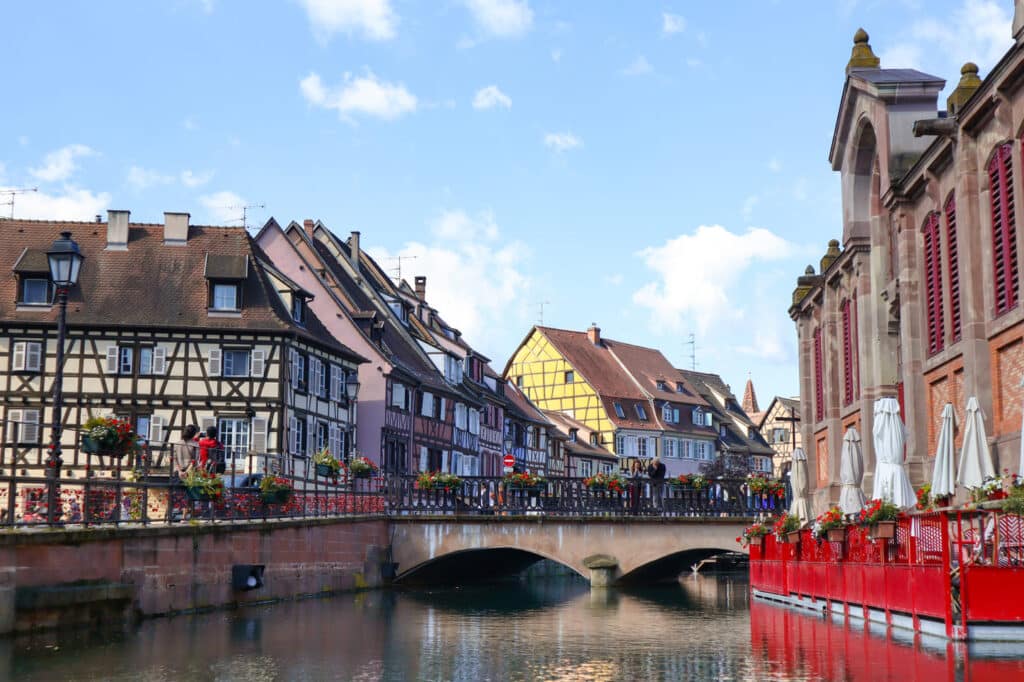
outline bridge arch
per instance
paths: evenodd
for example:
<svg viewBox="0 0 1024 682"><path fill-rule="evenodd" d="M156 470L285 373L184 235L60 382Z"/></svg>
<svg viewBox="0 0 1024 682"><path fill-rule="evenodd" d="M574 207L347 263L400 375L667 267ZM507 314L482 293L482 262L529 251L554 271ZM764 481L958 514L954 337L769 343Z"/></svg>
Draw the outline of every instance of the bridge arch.
<svg viewBox="0 0 1024 682"><path fill-rule="evenodd" d="M458 560L462 569L479 560L482 572L503 558L511 567L528 565L541 559L549 559L565 566L594 582L595 558L600 557L602 566L610 560L612 568L602 568L604 579L611 583L651 581L678 566L681 572L700 559L739 548L735 541L745 525L745 519L676 517L647 519L536 517L440 517L393 518L392 539L393 560L398 562L398 580L411 582L427 578L432 571Z"/></svg>
<svg viewBox="0 0 1024 682"><path fill-rule="evenodd" d="M585 578L589 577L575 567L565 563L556 557L546 556L533 551L510 545L506 546L495 545L490 547L456 550L430 559L417 565L406 567L401 566L394 582L407 585L448 583L479 582L514 575L543 560L550 560L569 569L574 573Z"/></svg>

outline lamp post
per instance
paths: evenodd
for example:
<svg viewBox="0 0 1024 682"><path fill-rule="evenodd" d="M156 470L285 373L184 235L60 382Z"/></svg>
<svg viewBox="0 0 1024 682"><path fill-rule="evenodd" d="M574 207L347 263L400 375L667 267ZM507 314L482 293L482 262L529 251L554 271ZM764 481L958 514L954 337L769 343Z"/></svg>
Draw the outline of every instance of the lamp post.
<svg viewBox="0 0 1024 682"><path fill-rule="evenodd" d="M47 255L51 279L55 288L56 297L59 308L57 334L56 367L53 388L53 406L51 439L46 466L46 476L48 482L47 520L51 525L58 520L59 483L61 464L61 442L63 407L63 394L62 390L64 366L64 351L66 332L66 310L69 290L76 285L81 265L84 258L81 254L78 245L71 237L71 232L62 232L61 237L54 241Z"/></svg>
<svg viewBox="0 0 1024 682"><path fill-rule="evenodd" d="M349 439L348 448L349 452L345 454L348 461L350 455L354 451L355 441L354 435L356 435L354 411L356 407L356 400L360 386L357 373L353 372L346 375L345 392L348 403L348 414L350 434L353 434Z"/></svg>

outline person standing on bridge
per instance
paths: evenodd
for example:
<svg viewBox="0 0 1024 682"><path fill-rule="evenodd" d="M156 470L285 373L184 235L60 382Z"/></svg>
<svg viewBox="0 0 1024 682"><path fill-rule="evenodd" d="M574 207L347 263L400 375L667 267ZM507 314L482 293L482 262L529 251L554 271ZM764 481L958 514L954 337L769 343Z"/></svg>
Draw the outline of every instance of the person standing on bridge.
<svg viewBox="0 0 1024 682"><path fill-rule="evenodd" d="M630 462L628 475L629 481L629 513L634 515L639 513L641 493L643 484L642 480L643 474L643 469L639 459L632 459Z"/></svg>
<svg viewBox="0 0 1024 682"><path fill-rule="evenodd" d="M651 480L651 486L652 504L655 509L660 511L662 506L662 500L664 481L666 474L666 465L660 461L660 457L654 457L647 469L648 476Z"/></svg>

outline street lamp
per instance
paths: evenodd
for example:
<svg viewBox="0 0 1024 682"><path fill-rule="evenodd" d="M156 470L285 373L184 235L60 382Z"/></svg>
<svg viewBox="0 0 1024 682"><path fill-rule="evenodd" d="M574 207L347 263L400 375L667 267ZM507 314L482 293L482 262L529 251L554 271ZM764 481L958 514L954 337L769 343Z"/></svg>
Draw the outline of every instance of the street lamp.
<svg viewBox="0 0 1024 682"><path fill-rule="evenodd" d="M58 491L61 463L61 442L63 403L62 389L64 366L64 351L66 331L66 310L69 290L76 285L83 259L78 245L71 237L71 232L62 232L61 237L54 241L47 255L51 279L55 288L56 298L59 306L56 363L56 370L53 388L53 406L51 439L46 467L46 475L48 483L47 521L52 524L57 521Z"/></svg>
<svg viewBox="0 0 1024 682"><path fill-rule="evenodd" d="M346 392L346 396L349 402L355 402L358 393L360 385L358 381L358 374L353 372L347 376L345 388Z"/></svg>

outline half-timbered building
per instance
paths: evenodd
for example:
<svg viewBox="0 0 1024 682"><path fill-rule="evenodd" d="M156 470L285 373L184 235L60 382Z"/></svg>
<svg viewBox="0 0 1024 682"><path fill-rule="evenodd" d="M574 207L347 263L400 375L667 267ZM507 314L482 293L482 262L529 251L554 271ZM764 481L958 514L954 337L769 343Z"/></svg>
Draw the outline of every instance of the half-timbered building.
<svg viewBox="0 0 1024 682"><path fill-rule="evenodd" d="M67 313L63 393L65 404L62 448L68 476L80 475L85 460L77 428L91 416L113 414L128 419L157 453L179 438L185 425L217 426L231 466L244 467L250 454L292 455L272 458L285 470L317 448L327 446L342 452L356 422L356 404L348 401L346 384L354 381L362 357L337 341L310 308L311 293L273 266L243 228L190 225L188 213L166 213L164 225L129 223L129 211L109 211L107 222L84 223L0 220L0 352L1 466L25 470L42 464L52 418L52 387L56 369L56 309L44 253L61 232L69 231L85 257L77 286L71 290Z"/></svg>

